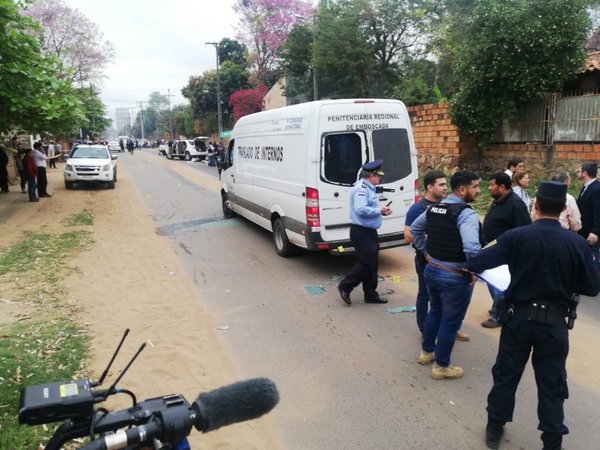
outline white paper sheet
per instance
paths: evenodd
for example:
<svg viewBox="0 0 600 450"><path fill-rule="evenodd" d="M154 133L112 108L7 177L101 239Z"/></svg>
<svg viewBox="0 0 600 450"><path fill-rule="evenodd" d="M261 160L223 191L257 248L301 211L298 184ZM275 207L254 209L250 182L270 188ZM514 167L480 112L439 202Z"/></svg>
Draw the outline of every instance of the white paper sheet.
<svg viewBox="0 0 600 450"><path fill-rule="evenodd" d="M505 264L492 269L487 270L481 273L477 274L478 277L487 283L498 289L505 291L508 287L511 280L511 276L507 265Z"/></svg>

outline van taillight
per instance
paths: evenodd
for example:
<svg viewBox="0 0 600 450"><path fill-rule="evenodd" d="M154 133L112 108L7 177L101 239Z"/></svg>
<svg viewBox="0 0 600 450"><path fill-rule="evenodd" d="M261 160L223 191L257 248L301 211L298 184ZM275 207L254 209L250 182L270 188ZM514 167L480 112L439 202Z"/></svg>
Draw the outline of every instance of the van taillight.
<svg viewBox="0 0 600 450"><path fill-rule="evenodd" d="M319 197L317 189L306 187L306 222L309 227L320 227Z"/></svg>
<svg viewBox="0 0 600 450"><path fill-rule="evenodd" d="M416 178L414 183L415 197L415 203L416 203L420 200L419 193L419 180L420 179Z"/></svg>

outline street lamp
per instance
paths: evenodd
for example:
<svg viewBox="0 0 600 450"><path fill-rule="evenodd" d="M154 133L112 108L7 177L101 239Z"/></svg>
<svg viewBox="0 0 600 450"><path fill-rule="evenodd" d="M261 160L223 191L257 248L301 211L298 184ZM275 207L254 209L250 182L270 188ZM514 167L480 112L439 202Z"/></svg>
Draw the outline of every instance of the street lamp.
<svg viewBox="0 0 600 450"><path fill-rule="evenodd" d="M219 63L219 52L218 54L219 43L215 42L205 42L205 45L211 45L215 46L216 54L216 63L217 85L217 111L219 142L221 142L221 137L223 129L222 124L221 99L220 86Z"/></svg>

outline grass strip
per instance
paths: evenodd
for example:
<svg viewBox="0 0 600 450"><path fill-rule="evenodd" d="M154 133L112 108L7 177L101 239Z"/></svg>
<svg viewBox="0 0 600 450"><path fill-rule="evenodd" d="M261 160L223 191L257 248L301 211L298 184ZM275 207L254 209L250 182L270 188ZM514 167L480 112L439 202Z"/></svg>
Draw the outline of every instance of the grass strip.
<svg viewBox="0 0 600 450"><path fill-rule="evenodd" d="M88 344L85 331L73 320L72 307L62 301L63 292L60 288L58 274L73 253L88 246L92 241L89 231L78 230L56 235L28 232L23 235L23 239L12 247L0 249L0 283L5 287L3 295L12 294L9 303L18 303L18 315L14 316L13 322L0 326L0 449L37 449L40 443L47 442L54 429L54 425L32 427L18 424L18 410L21 389L28 385L70 380L84 375Z"/></svg>

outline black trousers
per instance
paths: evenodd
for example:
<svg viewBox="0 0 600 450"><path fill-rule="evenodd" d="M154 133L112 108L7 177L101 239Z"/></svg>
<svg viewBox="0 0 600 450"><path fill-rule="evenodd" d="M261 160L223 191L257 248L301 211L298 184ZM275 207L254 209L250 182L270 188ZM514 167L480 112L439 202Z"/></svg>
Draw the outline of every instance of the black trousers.
<svg viewBox="0 0 600 450"><path fill-rule="evenodd" d="M2 167L0 167L0 190L4 192L8 192L9 191L8 184L8 172L6 166Z"/></svg>
<svg viewBox="0 0 600 450"><path fill-rule="evenodd" d="M568 395L565 364L569 349L568 330L565 323L554 325L541 324L528 321L526 315L526 308L521 309L517 308L515 315L502 329L496 363L492 369L494 384L488 396L487 417L500 422L511 422L515 403L515 394L526 364L531 352L531 358L538 390L538 404L537 411L539 422L538 429L544 432L563 435L570 432L564 423L564 413L563 404Z"/></svg>
<svg viewBox="0 0 600 450"><path fill-rule="evenodd" d="M340 287L345 291L350 293L353 289L362 282L365 299L374 299L378 297L376 290L378 283L378 261L379 243L377 231L375 230L356 225L351 225L350 232L350 238L358 256L358 260L354 266L344 279L340 283Z"/></svg>
<svg viewBox="0 0 600 450"><path fill-rule="evenodd" d="M44 167L39 167L38 165L37 170L38 173L37 178L37 182L38 196L41 197L47 194L47 181L46 168Z"/></svg>

